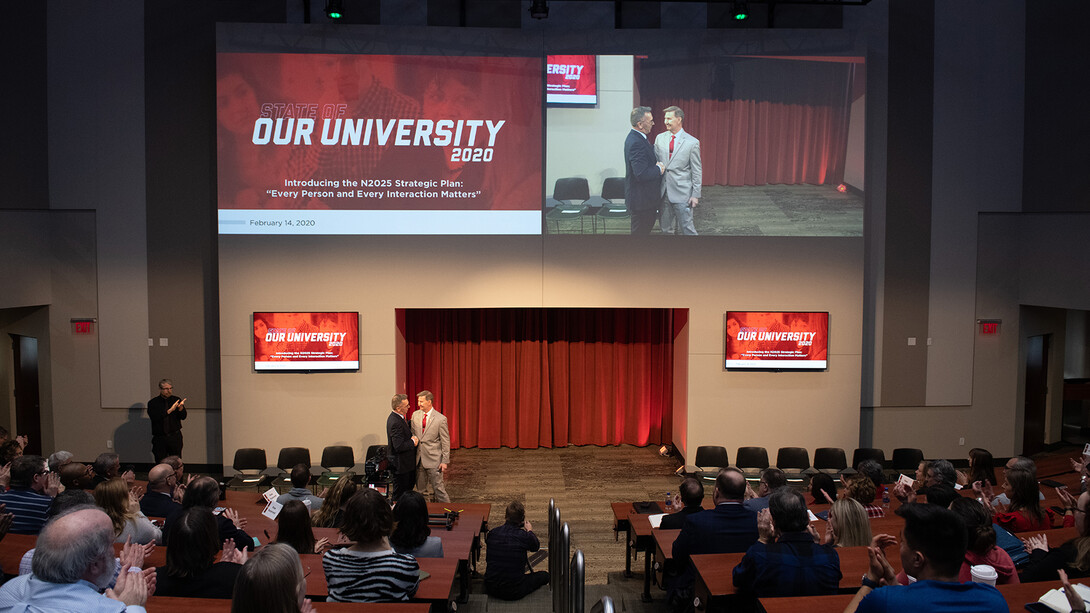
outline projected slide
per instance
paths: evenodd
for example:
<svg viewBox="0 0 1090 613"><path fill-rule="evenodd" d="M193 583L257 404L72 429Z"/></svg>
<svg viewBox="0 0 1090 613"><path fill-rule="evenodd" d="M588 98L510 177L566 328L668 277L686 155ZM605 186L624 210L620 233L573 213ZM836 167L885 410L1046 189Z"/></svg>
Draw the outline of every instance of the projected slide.
<svg viewBox="0 0 1090 613"><path fill-rule="evenodd" d="M726 315L727 321L725 368L730 369L778 370L823 370L827 367L828 312L742 312L728 311Z"/></svg>
<svg viewBox="0 0 1090 613"><path fill-rule="evenodd" d="M598 103L597 88L597 64L595 55L549 55L547 59L546 78L547 103L566 106L571 105L580 106L584 105L593 106Z"/></svg>
<svg viewBox="0 0 1090 613"><path fill-rule="evenodd" d="M255 371L294 371L299 372L322 371L359 371L359 337L358 328L359 316L357 312L254 312L253 317L253 351Z"/></svg>
<svg viewBox="0 0 1090 613"><path fill-rule="evenodd" d="M540 58L221 53L217 55L217 150L219 229L221 234L537 234L541 233L542 63Z"/></svg>

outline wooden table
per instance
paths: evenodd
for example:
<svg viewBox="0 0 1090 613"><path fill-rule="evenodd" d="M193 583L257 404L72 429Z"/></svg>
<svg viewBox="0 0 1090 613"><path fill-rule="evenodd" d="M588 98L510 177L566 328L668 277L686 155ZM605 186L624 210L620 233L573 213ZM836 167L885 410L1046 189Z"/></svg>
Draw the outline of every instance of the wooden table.
<svg viewBox="0 0 1090 613"><path fill-rule="evenodd" d="M454 558L418 558L417 562L421 570L428 572L431 576L420 582L417 592L412 600L414 602L424 602L430 604L433 612L441 613L451 609L450 603L454 600L454 579L460 562ZM300 555L305 577L307 597L325 599L328 595L328 588L320 555L314 554Z"/></svg>
<svg viewBox="0 0 1090 613"><path fill-rule="evenodd" d="M196 610L205 613L229 613L231 609L231 599L187 598L153 596L147 600L146 610L155 613L191 613ZM343 613L429 613L430 605L426 603L338 603L314 602L313 604L317 612Z"/></svg>

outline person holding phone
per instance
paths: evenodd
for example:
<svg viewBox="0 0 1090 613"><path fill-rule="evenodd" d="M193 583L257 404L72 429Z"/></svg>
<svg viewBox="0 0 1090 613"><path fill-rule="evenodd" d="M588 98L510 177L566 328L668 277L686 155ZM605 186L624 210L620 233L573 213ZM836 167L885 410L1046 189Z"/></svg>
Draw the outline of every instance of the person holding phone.
<svg viewBox="0 0 1090 613"><path fill-rule="evenodd" d="M165 457L173 455L181 455L183 444L181 429L181 421L187 418L185 403L187 398L179 398L173 395L173 385L171 379L162 379L159 383L159 394L147 402L147 411L152 427L152 449L156 464L161 463Z"/></svg>

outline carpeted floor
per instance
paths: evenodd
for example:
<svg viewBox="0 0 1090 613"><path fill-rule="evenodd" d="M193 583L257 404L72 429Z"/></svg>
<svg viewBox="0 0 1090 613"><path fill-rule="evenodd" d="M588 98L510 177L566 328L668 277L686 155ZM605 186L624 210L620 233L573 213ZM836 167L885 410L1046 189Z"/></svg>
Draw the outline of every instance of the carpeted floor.
<svg viewBox="0 0 1090 613"><path fill-rule="evenodd" d="M506 449L459 449L453 451L447 482L448 492L454 502L487 502L492 504L489 526L503 524L505 507L512 500L521 500L526 507L527 515L544 546L547 542L547 511L550 498L556 501L563 521L569 524L573 553L577 548L584 552L587 585L586 602L591 603L605 595L612 597L618 609L639 613L662 610L664 592L652 587L653 603L641 603L643 558L633 563L634 577L624 578L625 555L624 534L614 537L611 501L662 500L667 491L676 491L681 479L673 473L680 465L675 459L658 455L658 447L588 447L528 450ZM533 613L551 611L551 596L547 588L516 604L485 598L478 577L474 582L470 603L460 606L459 611L516 611ZM481 576L485 572L487 553L477 567ZM538 569L547 570L547 562L542 562Z"/></svg>

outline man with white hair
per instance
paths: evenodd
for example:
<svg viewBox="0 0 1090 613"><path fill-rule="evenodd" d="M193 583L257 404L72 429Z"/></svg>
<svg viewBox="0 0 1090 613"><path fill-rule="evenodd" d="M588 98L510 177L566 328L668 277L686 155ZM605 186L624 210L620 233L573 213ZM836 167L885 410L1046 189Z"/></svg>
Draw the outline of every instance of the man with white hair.
<svg viewBox="0 0 1090 613"><path fill-rule="evenodd" d="M129 573L129 564L123 567L113 588L100 593L113 579L115 570L113 526L108 516L99 509L90 507L60 516L46 526L38 537L30 575L21 575L0 586L0 610L18 610L30 613L47 612L112 613L144 613L148 592L147 579L140 573Z"/></svg>

